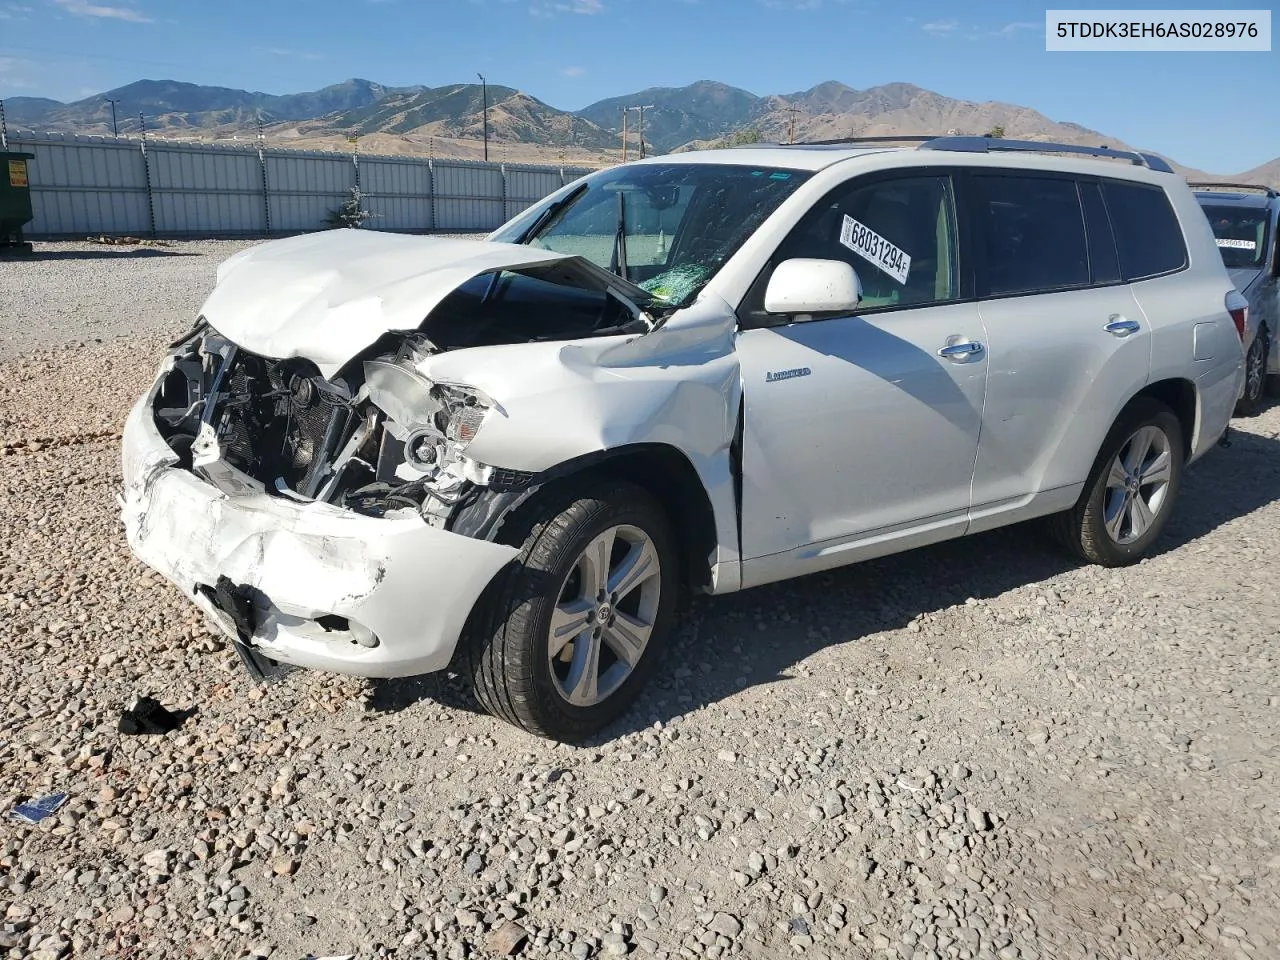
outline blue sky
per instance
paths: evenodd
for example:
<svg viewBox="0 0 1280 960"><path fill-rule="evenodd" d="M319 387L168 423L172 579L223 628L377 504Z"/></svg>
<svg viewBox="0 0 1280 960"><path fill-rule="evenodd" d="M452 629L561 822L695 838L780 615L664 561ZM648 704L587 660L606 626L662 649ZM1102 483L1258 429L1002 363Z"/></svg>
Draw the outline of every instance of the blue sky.
<svg viewBox="0 0 1280 960"><path fill-rule="evenodd" d="M0 0L0 96L37 95L74 100L141 78L167 78L282 93L311 89L356 75L391 85L436 85L473 80L477 71L567 110L646 87L716 79L762 94L794 92L831 78L857 88L906 80L958 99L1011 101L1168 154L1180 162L1215 172L1239 172L1280 156L1275 90L1280 89L1280 53L1049 53L1044 50L1044 6L1005 0L964 7L949 3L864 0L190 0ZM1200 9L1241 7L1197 2Z"/></svg>

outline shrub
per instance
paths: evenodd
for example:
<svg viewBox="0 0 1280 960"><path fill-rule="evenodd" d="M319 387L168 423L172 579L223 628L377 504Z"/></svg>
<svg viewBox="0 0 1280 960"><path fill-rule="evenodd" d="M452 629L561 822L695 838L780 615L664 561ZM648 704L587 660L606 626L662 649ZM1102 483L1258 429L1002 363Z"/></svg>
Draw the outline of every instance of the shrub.
<svg viewBox="0 0 1280 960"><path fill-rule="evenodd" d="M325 223L331 228L358 228L375 215L363 207L363 199L358 187L351 187L351 196L338 207L329 211L325 218Z"/></svg>

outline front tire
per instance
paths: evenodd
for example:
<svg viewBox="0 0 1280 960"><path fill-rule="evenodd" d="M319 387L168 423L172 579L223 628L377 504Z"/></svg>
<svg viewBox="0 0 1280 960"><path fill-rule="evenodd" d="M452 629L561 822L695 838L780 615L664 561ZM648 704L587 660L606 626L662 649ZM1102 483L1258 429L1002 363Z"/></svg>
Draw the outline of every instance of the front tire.
<svg viewBox="0 0 1280 960"><path fill-rule="evenodd" d="M639 695L670 632L678 586L678 554L668 520L660 505L644 490L629 483L608 481L549 489L522 508L507 539L520 540L521 554L480 599L461 644L462 664L480 704L491 713L536 735L573 743L593 735L621 715Z"/></svg>
<svg viewBox="0 0 1280 960"><path fill-rule="evenodd" d="M1137 563L1160 536L1176 502L1184 463L1184 440L1180 421L1166 405L1149 398L1138 398L1127 407L1109 433L1096 460L1079 501L1074 508L1051 519L1055 535L1072 553L1089 562L1111 568Z"/></svg>
<svg viewBox="0 0 1280 960"><path fill-rule="evenodd" d="M1267 367L1270 347L1269 333L1266 327L1261 327L1245 357L1245 384L1244 393L1236 404L1235 413L1236 417L1252 417L1261 412L1268 389Z"/></svg>

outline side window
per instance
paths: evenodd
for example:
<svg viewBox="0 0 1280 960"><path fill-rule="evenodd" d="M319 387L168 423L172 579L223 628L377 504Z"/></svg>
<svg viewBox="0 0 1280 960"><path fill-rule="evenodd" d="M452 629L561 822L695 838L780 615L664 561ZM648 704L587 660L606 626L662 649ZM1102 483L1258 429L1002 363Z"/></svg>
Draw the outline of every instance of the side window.
<svg viewBox="0 0 1280 960"><path fill-rule="evenodd" d="M921 176L852 184L838 189L821 201L805 216L780 246L771 265L793 258L838 259L854 267L863 286L862 309L889 308L949 301L959 298L958 266L954 204L951 180L946 176ZM758 284L759 296L763 297L763 284Z"/></svg>
<svg viewBox="0 0 1280 960"><path fill-rule="evenodd" d="M973 178L975 198L975 233L985 252L985 276L979 279L979 295L998 296L1086 286L1091 282L1083 212L1077 186L1073 180L1010 173L998 175L977 175Z"/></svg>
<svg viewBox="0 0 1280 960"><path fill-rule="evenodd" d="M1173 209L1163 189L1153 185L1116 181L1105 181L1102 188L1116 239L1123 279L1130 282L1179 270L1187 265L1187 252L1181 228Z"/></svg>
<svg viewBox="0 0 1280 960"><path fill-rule="evenodd" d="M1099 285L1120 282L1121 274L1113 231L1109 221L1099 185L1094 182L1081 182L1079 186L1088 236L1089 257L1092 283Z"/></svg>

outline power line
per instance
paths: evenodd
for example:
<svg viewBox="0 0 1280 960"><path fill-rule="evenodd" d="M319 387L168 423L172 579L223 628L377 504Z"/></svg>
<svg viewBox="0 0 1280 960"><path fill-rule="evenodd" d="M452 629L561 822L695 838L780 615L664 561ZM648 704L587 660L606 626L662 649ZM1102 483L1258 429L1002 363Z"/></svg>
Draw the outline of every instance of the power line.
<svg viewBox="0 0 1280 960"><path fill-rule="evenodd" d="M787 108L790 116L789 121L788 143L794 143L796 130L796 117L800 110L798 106L792 104Z"/></svg>
<svg viewBox="0 0 1280 960"><path fill-rule="evenodd" d="M624 130L625 128L625 119L626 111L630 110L634 110L638 111L639 117L638 129L639 135L639 155L642 160L646 155L644 136L644 111L647 109L654 109L654 105L648 104L624 108Z"/></svg>

